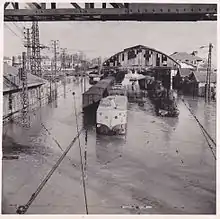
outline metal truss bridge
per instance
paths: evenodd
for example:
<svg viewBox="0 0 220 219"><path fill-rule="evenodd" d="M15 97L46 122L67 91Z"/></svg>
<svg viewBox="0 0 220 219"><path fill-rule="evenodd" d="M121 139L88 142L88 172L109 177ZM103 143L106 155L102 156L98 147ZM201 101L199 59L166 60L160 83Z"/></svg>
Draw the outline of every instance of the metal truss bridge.
<svg viewBox="0 0 220 219"><path fill-rule="evenodd" d="M58 7L58 3L28 3L6 2L4 6L4 22L25 21L68 21L72 20L79 21L127 21L188 21L217 20L217 4L182 4L148 3L86 3L82 4L72 3L67 3L65 7Z"/></svg>

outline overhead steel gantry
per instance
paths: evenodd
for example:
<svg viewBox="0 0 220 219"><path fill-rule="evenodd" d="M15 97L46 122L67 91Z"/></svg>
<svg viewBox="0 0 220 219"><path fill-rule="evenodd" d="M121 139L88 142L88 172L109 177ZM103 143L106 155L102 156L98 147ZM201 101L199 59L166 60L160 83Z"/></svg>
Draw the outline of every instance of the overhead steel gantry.
<svg viewBox="0 0 220 219"><path fill-rule="evenodd" d="M4 22L17 21L31 21L35 20L40 21L67 21L71 20L82 21L112 21L116 20L127 21L189 21L212 20L217 20L217 4L179 4L145 3L102 3L101 7L97 8L96 3L85 3L83 7L76 3L68 3L69 7L65 8L58 8L56 3L50 3L49 5L45 3L26 3L31 9L22 9L20 6L21 3L11 2L6 2L4 6ZM9 6L12 5L12 8Z"/></svg>

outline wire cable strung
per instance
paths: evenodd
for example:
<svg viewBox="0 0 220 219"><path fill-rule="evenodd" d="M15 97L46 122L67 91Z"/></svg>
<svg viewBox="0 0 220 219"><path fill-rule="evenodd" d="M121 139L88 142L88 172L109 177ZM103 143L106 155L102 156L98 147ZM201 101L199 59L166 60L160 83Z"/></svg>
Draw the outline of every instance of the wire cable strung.
<svg viewBox="0 0 220 219"><path fill-rule="evenodd" d="M215 146L216 148L216 144L214 140L213 139L205 129L199 121L197 117L196 117L192 111L186 104L183 98L182 101L191 114L195 119L199 125L206 140L208 144L209 148L210 148L215 160L216 160L216 156L213 151L213 149L208 140L208 138L210 139Z"/></svg>
<svg viewBox="0 0 220 219"><path fill-rule="evenodd" d="M208 145L212 153L215 160L216 160L216 156L213 150L213 148L209 142L207 136L204 131L205 130L201 129L205 138Z"/></svg>
<svg viewBox="0 0 220 219"><path fill-rule="evenodd" d="M19 206L16 212L18 213L16 214L25 214L32 203L36 198L46 184L47 182L55 171L67 154L74 144L77 139L79 137L83 130L83 127L78 133L76 136L69 145L61 156L56 163L49 172L45 178L40 184L35 192L34 192L29 200L26 205L22 206Z"/></svg>
<svg viewBox="0 0 220 219"><path fill-rule="evenodd" d="M23 41L22 37L21 37L14 31L6 24L5 23L6 28L10 30L13 34L21 40L22 40L22 43Z"/></svg>
<svg viewBox="0 0 220 219"><path fill-rule="evenodd" d="M24 27L22 26L22 28L20 27L15 22L12 22L13 25L17 28L18 31L20 31L22 35L24 34L24 31L23 31ZM22 24L21 24L22 25ZM23 29L22 28L23 28Z"/></svg>
<svg viewBox="0 0 220 219"><path fill-rule="evenodd" d="M41 122L41 125L47 132L52 138L53 140L57 145L62 152L64 151L60 144L59 143L53 136L51 132L47 129L45 125ZM77 165L73 164L71 159L69 158L68 158L72 165L75 166Z"/></svg>
<svg viewBox="0 0 220 219"><path fill-rule="evenodd" d="M210 135L202 125L194 114L190 108L186 105L184 100L182 100L187 108L196 120L201 128L202 128L212 142L216 147L216 143Z"/></svg>
<svg viewBox="0 0 220 219"><path fill-rule="evenodd" d="M83 189L84 197L86 212L87 215L88 213L88 207L87 198L86 189L85 180L84 167L82 155L82 151L80 142L80 138L78 138L78 143L80 155L81 169L82 177ZM79 132L78 123L77 115L76 102L75 98L75 94L73 91L74 101L74 105L75 111L74 109L76 121L77 134Z"/></svg>

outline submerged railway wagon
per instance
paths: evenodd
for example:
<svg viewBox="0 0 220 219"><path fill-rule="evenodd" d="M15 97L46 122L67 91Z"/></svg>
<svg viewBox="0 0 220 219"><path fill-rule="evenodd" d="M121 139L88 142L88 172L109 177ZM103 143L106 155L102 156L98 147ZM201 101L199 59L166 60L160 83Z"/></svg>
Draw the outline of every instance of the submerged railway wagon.
<svg viewBox="0 0 220 219"><path fill-rule="evenodd" d="M83 94L83 110L86 111L94 107L97 108L100 100L108 95L108 91L111 87L115 79L114 77L109 77L99 81L98 83L91 87L84 93Z"/></svg>

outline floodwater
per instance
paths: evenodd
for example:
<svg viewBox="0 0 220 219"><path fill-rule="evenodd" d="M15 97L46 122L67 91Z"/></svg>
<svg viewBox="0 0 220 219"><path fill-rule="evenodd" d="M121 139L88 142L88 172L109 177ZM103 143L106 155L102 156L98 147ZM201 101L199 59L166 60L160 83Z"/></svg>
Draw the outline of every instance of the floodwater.
<svg viewBox="0 0 220 219"><path fill-rule="evenodd" d="M180 112L179 118L164 118L155 116L153 107L148 99L144 106L133 103L129 103L128 118L128 130L126 136L100 136L96 135L95 127L91 125L86 128L70 150L65 158L28 209L26 214L86 214L82 180L80 153L79 146L82 150L82 160L84 165L87 203L89 214L216 214L216 162L204 136L199 126L180 98L178 104ZM56 104L46 105L31 115L31 128L25 129L17 124L6 124L3 133L3 150L5 155L18 155L18 159L3 159L3 191L2 214L14 214L19 205L25 205L61 155L77 134L77 130L83 126L83 116L81 106L81 98L82 86L75 84L68 85L66 98L61 96ZM194 113L210 135L215 139L216 106L214 102L208 104L201 98L194 99L190 97L185 97L185 102L190 105ZM58 93L64 92L62 86ZM73 90L76 94L74 98L72 94Z"/></svg>

